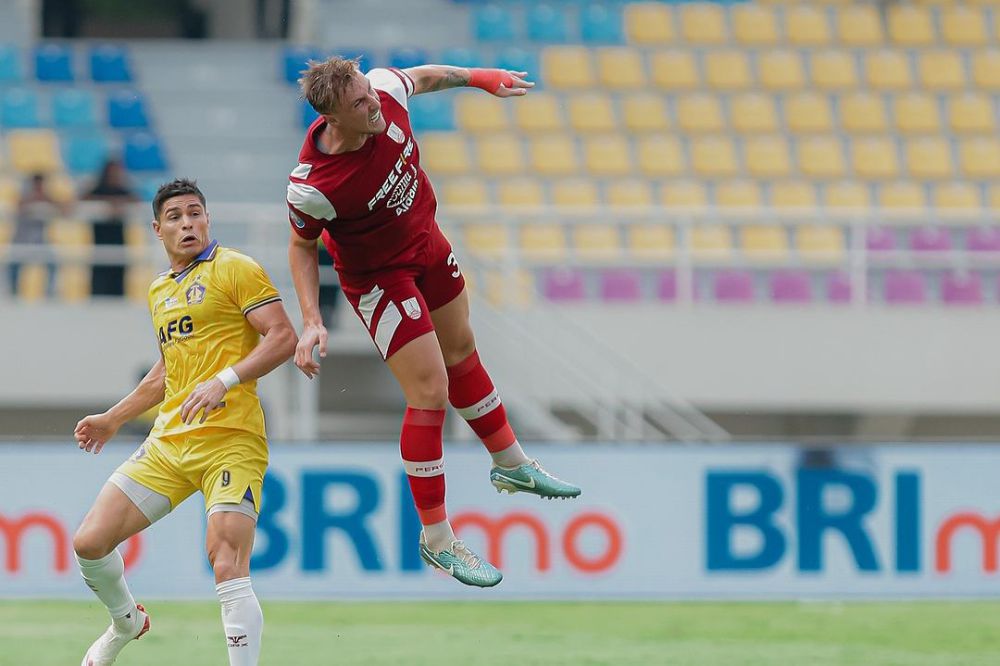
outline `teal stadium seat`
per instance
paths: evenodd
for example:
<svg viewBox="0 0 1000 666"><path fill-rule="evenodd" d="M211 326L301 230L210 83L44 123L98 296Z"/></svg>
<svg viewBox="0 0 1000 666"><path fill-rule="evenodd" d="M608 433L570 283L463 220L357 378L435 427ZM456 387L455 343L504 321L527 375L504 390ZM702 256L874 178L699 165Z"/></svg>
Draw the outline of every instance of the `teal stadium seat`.
<svg viewBox="0 0 1000 666"><path fill-rule="evenodd" d="M111 127L122 129L141 129L149 127L149 121L147 116L144 97L135 90L120 90L111 94L108 99L108 119Z"/></svg>
<svg viewBox="0 0 1000 666"><path fill-rule="evenodd" d="M19 88L12 88L2 92L2 103L0 103L0 124L6 128L30 128L39 127L41 124L38 112L38 101L36 93L30 90Z"/></svg>
<svg viewBox="0 0 1000 666"><path fill-rule="evenodd" d="M61 128L92 128L97 126L96 105L93 94L88 90L69 88L56 92L52 99L52 119L55 126Z"/></svg>
<svg viewBox="0 0 1000 666"><path fill-rule="evenodd" d="M582 41L586 44L619 44L623 42L623 33L621 11L616 8L612 8L605 5L596 4L585 7L581 12L580 17Z"/></svg>
<svg viewBox="0 0 1000 666"><path fill-rule="evenodd" d="M17 48L11 45L0 45L0 84L15 83L22 81L22 72L20 62L19 52Z"/></svg>
<svg viewBox="0 0 1000 666"><path fill-rule="evenodd" d="M430 62L428 53L422 49L409 47L393 49L389 54L389 66L401 69L411 68L426 64Z"/></svg>
<svg viewBox="0 0 1000 666"><path fill-rule="evenodd" d="M323 56L322 52L317 48L309 46L297 46L285 48L282 55L282 74L285 81L292 84L296 84L301 75L301 73L307 66L308 61L313 60L321 60Z"/></svg>
<svg viewBox="0 0 1000 666"><path fill-rule="evenodd" d="M99 134L89 132L83 135L64 137L61 143L63 150L63 159L69 171L74 174L95 174L104 163L110 151L110 147L106 138Z"/></svg>
<svg viewBox="0 0 1000 666"><path fill-rule="evenodd" d="M411 125L415 131L451 131L456 128L454 114L454 94L444 93L438 93L433 95L422 95L411 97L408 104Z"/></svg>
<svg viewBox="0 0 1000 666"><path fill-rule="evenodd" d="M101 44L92 48L90 54L90 69L92 81L102 83L127 83L133 80L127 52L124 47L113 44Z"/></svg>
<svg viewBox="0 0 1000 666"><path fill-rule="evenodd" d="M132 171L164 171L166 167L166 161L159 141L156 136L147 132L137 132L128 136L125 141L124 159L126 168Z"/></svg>
<svg viewBox="0 0 1000 666"><path fill-rule="evenodd" d="M541 70L537 56L534 52L515 47L509 47L501 51L497 56L495 63L495 67L515 71L521 71L528 72L530 80L536 82L536 87L540 87Z"/></svg>
<svg viewBox="0 0 1000 666"><path fill-rule="evenodd" d="M557 43L568 43L568 27L564 12L550 5L540 3L527 7L527 14L528 38L534 42L550 44Z"/></svg>
<svg viewBox="0 0 1000 666"><path fill-rule="evenodd" d="M469 68L476 67L483 67L484 65L481 53L475 50L455 47L457 48L449 48L442 51L439 62L443 64Z"/></svg>
<svg viewBox="0 0 1000 666"><path fill-rule="evenodd" d="M303 99L304 100L299 100L300 114L300 124L302 129L308 128L316 119L319 115L312 107L308 101Z"/></svg>
<svg viewBox="0 0 1000 666"><path fill-rule="evenodd" d="M44 82L72 82L74 78L72 63L72 51L69 47L59 44L42 44L35 49L35 70L37 80Z"/></svg>
<svg viewBox="0 0 1000 666"><path fill-rule="evenodd" d="M482 7L476 8L473 13L474 32L477 40L481 42L506 42L515 39L514 24L514 18L510 11L504 6L495 4L489 4Z"/></svg>

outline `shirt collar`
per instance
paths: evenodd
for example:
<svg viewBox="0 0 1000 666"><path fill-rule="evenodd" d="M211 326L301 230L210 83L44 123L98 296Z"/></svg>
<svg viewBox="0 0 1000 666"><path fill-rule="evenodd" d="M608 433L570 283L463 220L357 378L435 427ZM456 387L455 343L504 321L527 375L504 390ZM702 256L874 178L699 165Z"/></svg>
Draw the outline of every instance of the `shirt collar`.
<svg viewBox="0 0 1000 666"><path fill-rule="evenodd" d="M179 272L170 272L169 275L178 283L199 263L213 260L219 246L217 241L213 239L210 243L189 265Z"/></svg>

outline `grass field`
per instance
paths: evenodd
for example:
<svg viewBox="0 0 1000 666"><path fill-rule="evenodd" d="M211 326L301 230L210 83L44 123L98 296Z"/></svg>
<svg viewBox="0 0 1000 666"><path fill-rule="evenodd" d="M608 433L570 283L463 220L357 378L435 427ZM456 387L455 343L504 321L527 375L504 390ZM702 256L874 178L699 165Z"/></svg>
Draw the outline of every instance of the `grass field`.
<svg viewBox="0 0 1000 666"><path fill-rule="evenodd" d="M954 666L1000 664L1000 603L975 602L835 603L265 603L265 643L261 664L274 666L323 665L479 665L521 664L726 666L749 665L811 666L838 665ZM106 617L96 604L61 602L1 602L0 607L0 666L77 666L86 647L106 625ZM215 603L147 603L153 621L151 633L126 649L117 663L123 666L219 666L227 663L218 608Z"/></svg>

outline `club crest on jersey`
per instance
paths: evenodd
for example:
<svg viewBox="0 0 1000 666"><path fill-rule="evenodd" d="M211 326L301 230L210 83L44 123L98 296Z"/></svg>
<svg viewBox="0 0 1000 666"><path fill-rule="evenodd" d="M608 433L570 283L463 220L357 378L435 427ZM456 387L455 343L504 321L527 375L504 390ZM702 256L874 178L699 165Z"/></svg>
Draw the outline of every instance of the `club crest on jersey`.
<svg viewBox="0 0 1000 666"><path fill-rule="evenodd" d="M389 126L387 132L388 136L394 141L399 144L403 144L405 140L405 136L402 130L393 122Z"/></svg>
<svg viewBox="0 0 1000 666"><path fill-rule="evenodd" d="M187 289L186 298L188 306L203 303L205 296L206 288L198 282L197 282Z"/></svg>
<svg viewBox="0 0 1000 666"><path fill-rule="evenodd" d="M402 303L403 309L410 318L416 320L420 318L422 314L422 311L419 303L415 297L404 300Z"/></svg>

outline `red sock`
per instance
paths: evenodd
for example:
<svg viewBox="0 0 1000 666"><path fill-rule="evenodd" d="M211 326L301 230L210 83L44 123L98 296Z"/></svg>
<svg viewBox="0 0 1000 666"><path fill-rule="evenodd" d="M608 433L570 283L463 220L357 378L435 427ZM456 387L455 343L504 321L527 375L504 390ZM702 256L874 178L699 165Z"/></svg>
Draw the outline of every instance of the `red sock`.
<svg viewBox="0 0 1000 666"><path fill-rule="evenodd" d="M504 450L516 442L516 437L507 419L507 415L489 375L480 360L478 352L474 351L469 357L455 365L447 368L449 380L449 401L468 423L490 452L494 453Z"/></svg>
<svg viewBox="0 0 1000 666"><path fill-rule="evenodd" d="M407 407L403 420L400 442L401 453L414 501L422 525L430 525L446 520L445 497L445 484L442 441L446 410L429 410Z"/></svg>

